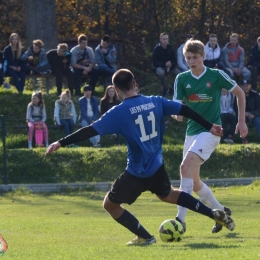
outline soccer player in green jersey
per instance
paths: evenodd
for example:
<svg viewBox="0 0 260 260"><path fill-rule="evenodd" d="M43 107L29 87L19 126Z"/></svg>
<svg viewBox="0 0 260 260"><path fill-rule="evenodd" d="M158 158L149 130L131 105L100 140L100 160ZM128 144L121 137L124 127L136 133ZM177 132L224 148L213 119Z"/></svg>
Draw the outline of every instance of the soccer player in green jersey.
<svg viewBox="0 0 260 260"><path fill-rule="evenodd" d="M238 121L235 132L236 133L240 132L240 137L243 138L247 135L248 131L245 121L245 96L243 92L236 82L229 77L226 73L220 70L205 67L203 63L205 54L204 44L200 41L191 39L187 41L183 49L184 55L190 70L180 74L176 77L174 85L174 100L181 102L185 99L187 105L203 116L208 120L216 124L221 124L220 113L220 99L222 87L236 95L238 107ZM194 191L205 204L212 208L223 210L231 216L231 210L220 204L206 184L201 181L200 176L200 167L209 158L211 154L220 142L220 137L212 135L209 131L202 127L194 121L189 119L187 125L186 135L183 152L183 159L180 168L181 178L180 189L190 194ZM185 225L186 208L178 206L178 211L176 219L180 221ZM212 233L218 233L223 227L216 223L212 229ZM177 115L172 116L178 121L183 121L183 116Z"/></svg>

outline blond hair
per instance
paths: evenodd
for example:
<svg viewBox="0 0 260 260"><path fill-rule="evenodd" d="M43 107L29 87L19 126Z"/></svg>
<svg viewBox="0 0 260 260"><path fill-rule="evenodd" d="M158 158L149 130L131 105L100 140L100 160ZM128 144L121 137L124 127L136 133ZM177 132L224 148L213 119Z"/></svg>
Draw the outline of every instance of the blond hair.
<svg viewBox="0 0 260 260"><path fill-rule="evenodd" d="M10 35L9 42L10 44L8 45L10 45L12 50L13 58L15 57L14 54L14 50L15 52L12 42L13 37L17 37L18 41L16 48L17 54L17 58L20 58L22 53L22 44L18 34L17 33L13 33Z"/></svg>
<svg viewBox="0 0 260 260"><path fill-rule="evenodd" d="M201 41L197 40L192 39L188 40L185 44L183 48L183 52L184 56L187 52L189 52L196 54L200 54L201 56L205 56L205 48L204 44Z"/></svg>

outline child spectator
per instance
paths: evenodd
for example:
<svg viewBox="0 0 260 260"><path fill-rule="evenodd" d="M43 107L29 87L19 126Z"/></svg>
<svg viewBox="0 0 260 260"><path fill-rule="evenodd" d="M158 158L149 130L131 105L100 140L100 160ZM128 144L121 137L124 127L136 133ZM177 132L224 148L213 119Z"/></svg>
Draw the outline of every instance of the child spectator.
<svg viewBox="0 0 260 260"><path fill-rule="evenodd" d="M42 97L42 93L40 91L38 92L33 92L31 102L28 104L27 109L26 119L28 124L29 131L28 136L28 148L32 150L32 140L35 127L35 124L40 122L42 124L43 128L43 136L45 143L46 147L48 147L48 131L47 127L45 123L47 117L46 116L46 112L44 102Z"/></svg>
<svg viewBox="0 0 260 260"><path fill-rule="evenodd" d="M92 95L92 90L91 86L87 85L86 85L83 90L84 90L84 96L79 99L79 104L80 112L79 121L82 127L88 126L95 122L99 117L98 100L94 97ZM100 135L98 135L91 138L90 137L91 144L92 142L93 147L100 147Z"/></svg>
<svg viewBox="0 0 260 260"><path fill-rule="evenodd" d="M19 37L17 33L12 33L10 36L9 45L5 47L4 52L4 74L7 76L11 76L13 80L15 86L19 93L23 93L25 82L25 65L21 58L24 51L22 47L22 44Z"/></svg>
<svg viewBox="0 0 260 260"><path fill-rule="evenodd" d="M117 98L116 92L115 91L115 87L114 89L113 85L109 85L106 89L105 93L103 97L100 101L100 106L101 116L114 106L115 106L121 103L120 102ZM117 134L112 134L111 137L111 139L116 139L116 144L119 145L120 145L119 140L119 135Z"/></svg>
<svg viewBox="0 0 260 260"><path fill-rule="evenodd" d="M37 75L46 75L51 74L51 70L50 69L51 67L48 63L48 61L45 49L43 48L44 44L40 39L38 39L33 41L33 45L29 47L27 51L22 55L22 60L26 62L25 68L26 70L26 74L28 75L32 74Z"/></svg>
<svg viewBox="0 0 260 260"><path fill-rule="evenodd" d="M220 105L221 111L220 110L221 115L220 115L222 123L223 130L223 134L224 142L232 144L233 143L233 135L235 132L235 130L237 122L237 117L235 112L233 108L234 102L234 95L230 92L227 91L227 89L223 88L222 89L220 101Z"/></svg>
<svg viewBox="0 0 260 260"><path fill-rule="evenodd" d="M76 123L76 117L77 117L74 104L72 100L71 99L70 91L69 90L65 90L61 95L59 100L56 101L55 104L54 116L55 120L58 125L62 125L64 128L65 134L67 135L71 134L74 130L74 127Z"/></svg>

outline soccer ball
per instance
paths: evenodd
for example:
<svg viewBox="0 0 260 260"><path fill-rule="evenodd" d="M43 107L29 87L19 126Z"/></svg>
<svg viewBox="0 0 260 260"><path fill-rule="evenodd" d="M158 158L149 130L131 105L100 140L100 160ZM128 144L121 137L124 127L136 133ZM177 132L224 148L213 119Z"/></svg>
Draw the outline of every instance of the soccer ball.
<svg viewBox="0 0 260 260"><path fill-rule="evenodd" d="M182 238L184 231L183 233L183 228L182 224L178 221L173 219L168 219L170 220L166 220L160 225L159 230L159 235L162 241L165 242L179 242Z"/></svg>

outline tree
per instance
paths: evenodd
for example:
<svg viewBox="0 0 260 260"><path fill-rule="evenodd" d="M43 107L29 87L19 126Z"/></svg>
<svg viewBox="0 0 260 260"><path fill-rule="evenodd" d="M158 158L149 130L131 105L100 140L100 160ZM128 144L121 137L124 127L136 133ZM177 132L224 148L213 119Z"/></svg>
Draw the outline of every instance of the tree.
<svg viewBox="0 0 260 260"><path fill-rule="evenodd" d="M55 0L44 0L46 1L38 0L25 0L25 7L26 13L25 17L26 23L26 39L27 47L31 45L32 41L35 39L40 39L44 42L45 46L44 46L46 50L53 49L51 48L56 48L58 41L58 36L56 22L56 11Z"/></svg>

